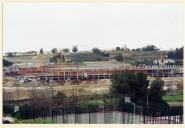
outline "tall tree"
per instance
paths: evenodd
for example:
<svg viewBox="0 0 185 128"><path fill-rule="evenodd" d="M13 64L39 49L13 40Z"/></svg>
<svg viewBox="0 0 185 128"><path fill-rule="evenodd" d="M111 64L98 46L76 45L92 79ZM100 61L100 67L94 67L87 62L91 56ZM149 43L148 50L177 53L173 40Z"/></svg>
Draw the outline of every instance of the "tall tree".
<svg viewBox="0 0 185 128"><path fill-rule="evenodd" d="M115 72L117 73L113 73L111 81L112 81L112 85L110 87L110 93L114 95L115 94L121 95L125 95L130 96L132 101L135 102L142 104L144 101L145 103L147 88L149 86L149 82L146 75L142 73L132 74L134 73L122 72Z"/></svg>
<svg viewBox="0 0 185 128"><path fill-rule="evenodd" d="M120 53L119 55L117 55L114 57L113 58L118 61L121 62L123 61L123 57Z"/></svg>
<svg viewBox="0 0 185 128"><path fill-rule="evenodd" d="M43 48L40 49L40 54L43 55Z"/></svg>
<svg viewBox="0 0 185 128"><path fill-rule="evenodd" d="M165 93L164 88L163 90L164 85L164 81L159 78L156 78L156 79L152 81L151 86L149 90L149 97L150 101L154 102L155 103L159 103L163 102L162 97Z"/></svg>
<svg viewBox="0 0 185 128"><path fill-rule="evenodd" d="M72 51L74 53L78 52L78 50L77 46L73 46Z"/></svg>
<svg viewBox="0 0 185 128"><path fill-rule="evenodd" d="M3 59L3 66L6 67L14 65L13 64L13 63L5 59Z"/></svg>
<svg viewBox="0 0 185 128"><path fill-rule="evenodd" d="M177 47L175 51L169 51L167 55L169 57L167 58L176 59L183 59L183 47L182 47L178 49Z"/></svg>
<svg viewBox="0 0 185 128"><path fill-rule="evenodd" d="M92 49L93 53L97 54L101 54L103 52L101 50L95 47L95 48Z"/></svg>
<svg viewBox="0 0 185 128"><path fill-rule="evenodd" d="M144 47L141 49L144 51L159 51L160 49L153 45L148 45Z"/></svg>
<svg viewBox="0 0 185 128"><path fill-rule="evenodd" d="M116 51L120 51L122 49L120 47L116 47Z"/></svg>
<svg viewBox="0 0 185 128"><path fill-rule="evenodd" d="M67 53L71 50L67 48L64 48L63 51Z"/></svg>
<svg viewBox="0 0 185 128"><path fill-rule="evenodd" d="M53 54L57 54L58 52L57 48L53 48L52 51Z"/></svg>

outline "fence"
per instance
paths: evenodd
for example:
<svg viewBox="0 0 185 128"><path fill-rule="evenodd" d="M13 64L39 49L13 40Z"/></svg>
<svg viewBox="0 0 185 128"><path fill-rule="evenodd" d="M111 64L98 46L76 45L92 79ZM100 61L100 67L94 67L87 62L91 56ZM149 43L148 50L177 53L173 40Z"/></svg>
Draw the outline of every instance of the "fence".
<svg viewBox="0 0 185 128"><path fill-rule="evenodd" d="M42 120L51 120L52 123L74 123L81 124L79 123L92 124L109 124L113 123L126 124L164 124L183 124L183 107L163 107L158 105L152 104L147 107L136 106L134 111L133 105L129 104L119 104L118 106L117 100L119 96L115 97L108 97L100 95L93 96L89 95L82 96L78 96L76 91L73 96L65 99L69 102L65 107L52 107L57 105L54 104L55 99L57 101L62 99L60 97L53 99L51 98L52 90L45 92L44 99L43 97L35 99L24 101L17 101L10 103L10 101L3 101L3 112L17 114L13 112L14 106L16 105L20 106L20 113L23 119L32 119L34 120L39 118ZM105 105L98 103L98 99L106 99L107 102L111 102ZM85 104L87 99L91 99L93 102L93 104ZM84 101L81 103L80 101ZM60 104L63 105L65 104Z"/></svg>
<svg viewBox="0 0 185 128"><path fill-rule="evenodd" d="M75 107L68 108L60 107L56 107L49 109L51 110L46 110L39 113L36 113L33 109L23 113L28 116L30 116L27 118L31 118L34 120L40 119L44 121L45 120L50 120L51 123L55 123L68 124L68 123L73 124L125 124L182 124L183 122L183 107L173 107L156 109L152 108L148 109L136 106L135 111L135 113L133 112L134 110L132 107L126 108L122 110L118 108L115 108L111 106L101 106L97 108L92 108L88 106L87 108Z"/></svg>

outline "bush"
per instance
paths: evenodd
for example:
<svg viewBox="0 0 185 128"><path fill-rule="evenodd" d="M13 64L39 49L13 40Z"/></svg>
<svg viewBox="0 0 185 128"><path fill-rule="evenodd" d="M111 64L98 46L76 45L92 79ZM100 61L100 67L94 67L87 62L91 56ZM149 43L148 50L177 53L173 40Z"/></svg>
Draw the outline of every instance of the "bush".
<svg viewBox="0 0 185 128"><path fill-rule="evenodd" d="M14 65L13 64L13 63L5 59L3 59L3 66L6 67Z"/></svg>
<svg viewBox="0 0 185 128"><path fill-rule="evenodd" d="M17 120L21 119L21 115L18 111L15 115L15 117Z"/></svg>
<svg viewBox="0 0 185 128"><path fill-rule="evenodd" d="M156 47L157 46L152 45L148 45L148 46L142 48L142 51L158 51L161 50Z"/></svg>
<svg viewBox="0 0 185 128"><path fill-rule="evenodd" d="M7 105L3 104L3 113L8 114L12 114L14 111L14 106L10 105Z"/></svg>
<svg viewBox="0 0 185 128"><path fill-rule="evenodd" d="M183 47L179 48L180 49L176 48L176 49L173 53L173 51L168 52L167 56L168 54L168 58L175 59L183 59Z"/></svg>
<svg viewBox="0 0 185 128"><path fill-rule="evenodd" d="M99 54L91 53L75 53L77 54L72 54L68 56L71 58L71 62L77 63L93 61L107 61L108 59L108 57L105 57Z"/></svg>
<svg viewBox="0 0 185 128"><path fill-rule="evenodd" d="M64 100L66 97L66 95L64 93L60 92L59 92L54 96L52 97L53 101L53 104L58 106L63 104Z"/></svg>
<svg viewBox="0 0 185 128"><path fill-rule="evenodd" d="M120 62L124 61L123 60L123 56L120 54L112 58Z"/></svg>

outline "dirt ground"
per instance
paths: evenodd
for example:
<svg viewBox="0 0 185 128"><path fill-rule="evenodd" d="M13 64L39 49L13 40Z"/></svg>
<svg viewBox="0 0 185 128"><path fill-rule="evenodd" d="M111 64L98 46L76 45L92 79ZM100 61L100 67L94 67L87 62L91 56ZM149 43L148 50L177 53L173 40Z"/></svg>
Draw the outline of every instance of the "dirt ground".
<svg viewBox="0 0 185 128"><path fill-rule="evenodd" d="M39 82L35 84L32 82L26 83L22 83L14 78L8 77L4 77L3 80L3 100L18 100L30 99L30 98L32 95L34 88L36 91L36 93L40 94L45 93L49 95L52 91L52 94L56 94L58 92L62 92L67 96L72 96L76 91L78 96L87 95L93 95L97 94L99 95L103 94L108 93L109 89L110 84L111 86L111 81L109 80L105 80L93 81L89 82L85 81L81 82L79 85L75 84L71 85L71 83L67 82L62 85L60 83L52 82L49 84L47 84ZM173 80L173 84L177 86L177 88L182 88L183 86L183 78L177 77L179 78L161 78L164 80L165 86L165 87L170 86ZM148 78L150 81L154 79L155 78Z"/></svg>
<svg viewBox="0 0 185 128"><path fill-rule="evenodd" d="M105 80L93 81L89 83L85 82L85 81L81 83L78 85L71 85L70 83L66 83L63 85L58 84L60 83L48 84L38 83L38 85L35 85L35 88L33 83L21 83L14 80L10 81L12 82L9 81L5 83L4 81L3 90L3 99L6 100L18 100L29 99L31 96L34 89L35 89L37 93L49 92L48 93L48 95L51 91L54 95L55 94L58 92L62 92L67 96L72 96L74 92L77 93L78 96L84 95L88 95L103 94L108 93L111 82L109 80Z"/></svg>

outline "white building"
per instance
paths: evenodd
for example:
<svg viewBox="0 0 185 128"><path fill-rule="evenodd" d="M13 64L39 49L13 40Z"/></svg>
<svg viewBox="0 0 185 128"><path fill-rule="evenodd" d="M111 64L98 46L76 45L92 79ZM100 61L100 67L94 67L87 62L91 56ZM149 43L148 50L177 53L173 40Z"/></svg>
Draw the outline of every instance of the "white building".
<svg viewBox="0 0 185 128"><path fill-rule="evenodd" d="M163 62L159 59L155 60L152 62L155 64L162 64L173 63L174 65L175 61L172 59L163 59Z"/></svg>

